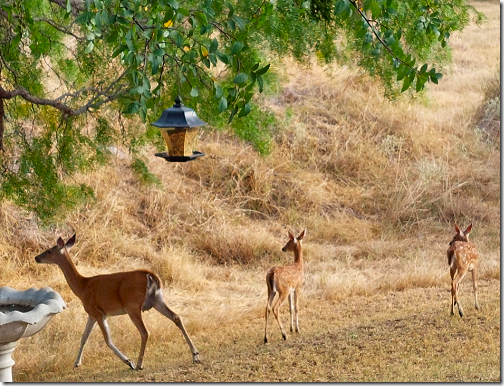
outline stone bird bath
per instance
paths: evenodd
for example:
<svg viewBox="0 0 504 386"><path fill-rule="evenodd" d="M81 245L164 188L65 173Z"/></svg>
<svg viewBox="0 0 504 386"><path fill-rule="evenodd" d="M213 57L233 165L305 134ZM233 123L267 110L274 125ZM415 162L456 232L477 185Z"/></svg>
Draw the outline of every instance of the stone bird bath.
<svg viewBox="0 0 504 386"><path fill-rule="evenodd" d="M12 367L15 363L11 356L18 344L21 338L33 335L41 330L55 314L60 313L66 306L65 302L58 293L47 287L41 289L31 288L24 291L20 291L7 287L0 287L0 382L12 382Z"/></svg>

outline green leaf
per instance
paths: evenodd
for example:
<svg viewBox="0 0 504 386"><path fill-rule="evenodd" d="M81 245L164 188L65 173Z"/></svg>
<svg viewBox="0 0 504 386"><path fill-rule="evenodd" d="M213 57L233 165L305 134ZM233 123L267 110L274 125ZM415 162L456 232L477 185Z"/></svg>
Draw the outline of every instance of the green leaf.
<svg viewBox="0 0 504 386"><path fill-rule="evenodd" d="M183 38L181 34L176 30L172 30L174 31L171 31L170 36L173 40L174 39L176 46L180 48L182 46L183 42Z"/></svg>
<svg viewBox="0 0 504 386"><path fill-rule="evenodd" d="M205 13L199 11L197 11L193 13L195 17L201 24L205 25L208 24L208 21Z"/></svg>
<svg viewBox="0 0 504 386"><path fill-rule="evenodd" d="M117 57L120 53L124 52L127 48L127 47L128 46L120 44L112 54L113 59L114 58Z"/></svg>
<svg viewBox="0 0 504 386"><path fill-rule="evenodd" d="M140 109L140 103L137 101L135 101L131 103L124 109L123 113L126 114L133 114L137 113Z"/></svg>
<svg viewBox="0 0 504 386"><path fill-rule="evenodd" d="M268 71L270 67L270 64L267 64L267 65L260 69L255 72L256 75L262 75Z"/></svg>
<svg viewBox="0 0 504 386"><path fill-rule="evenodd" d="M186 17L189 17L190 16L190 12L187 9L183 8L179 8L178 7L177 12Z"/></svg>
<svg viewBox="0 0 504 386"><path fill-rule="evenodd" d="M238 27L241 31L245 30L246 26L246 22L241 18L235 15L233 15L232 18Z"/></svg>
<svg viewBox="0 0 504 386"><path fill-rule="evenodd" d="M210 45L209 51L210 53L214 53L217 49L218 47L218 42L216 38L213 38L213 39Z"/></svg>
<svg viewBox="0 0 504 386"><path fill-rule="evenodd" d="M418 77L417 75L416 88L416 92L417 92L421 91L424 87L424 86L428 79L426 75L419 75Z"/></svg>
<svg viewBox="0 0 504 386"><path fill-rule="evenodd" d="M219 113L221 113L227 109L228 104L227 99L223 96L222 96L219 101L218 107L219 109Z"/></svg>
<svg viewBox="0 0 504 386"><path fill-rule="evenodd" d="M401 90L401 93L405 92L410 86L411 84L410 78L408 77L406 77L405 79L404 77L403 86Z"/></svg>
<svg viewBox="0 0 504 386"><path fill-rule="evenodd" d="M401 64L397 72L397 81L401 81L404 77L405 76L406 66L403 64Z"/></svg>
<svg viewBox="0 0 504 386"><path fill-rule="evenodd" d="M196 88L192 88L190 94L191 97L198 97L199 95L199 93L197 89Z"/></svg>
<svg viewBox="0 0 504 386"><path fill-rule="evenodd" d="M166 51L162 48L158 48L154 50L153 53L155 56L159 56L160 57L164 56L165 52Z"/></svg>
<svg viewBox="0 0 504 386"><path fill-rule="evenodd" d="M92 50L93 52L94 46L94 42L92 41L90 41L87 46L84 52L86 53L84 54L89 54Z"/></svg>
<svg viewBox="0 0 504 386"><path fill-rule="evenodd" d="M235 106L232 111L229 118L228 123L228 124L231 123L232 120L234 116L237 112L239 108L237 107L239 106Z"/></svg>
<svg viewBox="0 0 504 386"><path fill-rule="evenodd" d="M381 49L379 46L377 47L371 51L371 53L373 56L377 56L381 54Z"/></svg>
<svg viewBox="0 0 504 386"><path fill-rule="evenodd" d="M175 10L177 10L179 7L179 5L177 1L175 0L165 0L168 5Z"/></svg>
<svg viewBox="0 0 504 386"><path fill-rule="evenodd" d="M259 92L262 93L264 85L263 80L264 79L260 76L257 76L257 82L259 86Z"/></svg>
<svg viewBox="0 0 504 386"><path fill-rule="evenodd" d="M335 3L334 10L335 15L339 15L345 13L343 12L348 12L349 8L349 1L347 0L339 0Z"/></svg>
<svg viewBox="0 0 504 386"><path fill-rule="evenodd" d="M149 55L152 69L152 75L153 75L157 74L162 63L162 56Z"/></svg>
<svg viewBox="0 0 504 386"><path fill-rule="evenodd" d="M238 41L235 41L231 47L230 54L233 55L237 54L238 53L243 49L244 45L242 42Z"/></svg>
<svg viewBox="0 0 504 386"><path fill-rule="evenodd" d="M238 113L238 118L240 118L249 114L251 110L251 107L249 103L246 103L240 111L239 115Z"/></svg>
<svg viewBox="0 0 504 386"><path fill-rule="evenodd" d="M93 17L94 19L94 13L92 12L83 12L75 19L75 23L78 24L85 25L83 24L88 24Z"/></svg>
<svg viewBox="0 0 504 386"><path fill-rule="evenodd" d="M236 88L232 87L234 88L229 88L227 89L228 93L228 100L230 101L234 101L232 100L236 99L237 92Z"/></svg>
<svg viewBox="0 0 504 386"><path fill-rule="evenodd" d="M223 63L227 65L229 64L230 60L228 55L222 52L218 51L217 50L216 54L219 60Z"/></svg>
<svg viewBox="0 0 504 386"><path fill-rule="evenodd" d="M379 17L381 13L381 9L379 5L376 1L374 1L370 4L370 8L372 15L372 17L375 19Z"/></svg>
<svg viewBox="0 0 504 386"><path fill-rule="evenodd" d="M234 83L238 84L245 83L248 79L249 78L247 74L243 72L242 72L235 76L235 77L233 80Z"/></svg>
<svg viewBox="0 0 504 386"><path fill-rule="evenodd" d="M439 79L441 79L443 75L444 74L438 73L433 73L435 74L430 74L430 79L434 84L438 84Z"/></svg>
<svg viewBox="0 0 504 386"><path fill-rule="evenodd" d="M219 97L220 99L223 94L223 90L221 86L217 85L215 87L215 96L218 100Z"/></svg>

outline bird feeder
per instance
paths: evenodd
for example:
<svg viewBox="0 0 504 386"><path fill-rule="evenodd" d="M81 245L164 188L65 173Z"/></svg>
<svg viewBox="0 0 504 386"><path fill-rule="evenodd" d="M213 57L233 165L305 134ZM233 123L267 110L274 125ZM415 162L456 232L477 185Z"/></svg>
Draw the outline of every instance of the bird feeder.
<svg viewBox="0 0 504 386"><path fill-rule="evenodd" d="M151 125L159 128L164 139L167 148L167 152L161 153L157 153L154 155L165 159L167 162L185 162L190 161L205 155L205 154L194 149L197 143L198 137L198 127L206 125L208 123L201 121L193 109L186 107L182 104L178 95L173 106L164 110L160 118Z"/></svg>

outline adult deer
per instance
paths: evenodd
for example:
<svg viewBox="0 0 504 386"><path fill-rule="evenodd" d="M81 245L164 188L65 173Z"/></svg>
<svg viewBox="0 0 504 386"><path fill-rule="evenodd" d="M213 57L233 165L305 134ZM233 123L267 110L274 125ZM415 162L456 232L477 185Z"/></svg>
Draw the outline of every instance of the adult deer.
<svg viewBox="0 0 504 386"><path fill-rule="evenodd" d="M81 301L88 316L86 327L82 336L80 349L74 366L79 367L81 363L84 346L95 324L98 323L108 347L125 363L133 369L142 369L145 348L149 334L142 320L142 312L153 308L174 322L181 331L189 346L193 356L193 363L199 362L199 353L187 333L181 318L168 308L164 300L160 278L155 274L147 270L139 270L86 277L80 275L71 260L69 254L69 249L75 244L75 234L65 243L60 236L55 246L35 257L36 263L55 264L60 267L71 290ZM120 352L112 342L106 318L111 316L127 314L140 333L141 339L141 346L136 367L133 362Z"/></svg>
<svg viewBox="0 0 504 386"><path fill-rule="evenodd" d="M472 222L465 231L461 231L457 225L455 225L456 234L450 243L447 252L448 262L450 269L450 273L452 281L451 286L451 315L454 315L454 307L457 303L460 317L463 317L463 309L458 296L458 292L460 283L468 271L472 273L472 277L474 293L475 307L478 311L480 309L477 297L477 287L476 280L478 259L479 255L475 245L469 242L469 234L472 229Z"/></svg>
<svg viewBox="0 0 504 386"><path fill-rule="evenodd" d="M296 239L289 230L289 240L286 245L281 250L285 252L290 251L294 252L294 263L286 266L276 266L270 269L266 276L266 280L268 292L268 299L265 314L265 330L264 343L268 343L268 317L271 310L272 309L281 331L284 340L286 340L287 336L280 320L279 313L280 308L287 298L289 299L290 313L290 331L294 333L294 317L295 319L295 331L299 334L298 311L298 304L300 291L304 280L302 250L302 241L308 229L304 229ZM272 303L277 291L279 295L273 307Z"/></svg>

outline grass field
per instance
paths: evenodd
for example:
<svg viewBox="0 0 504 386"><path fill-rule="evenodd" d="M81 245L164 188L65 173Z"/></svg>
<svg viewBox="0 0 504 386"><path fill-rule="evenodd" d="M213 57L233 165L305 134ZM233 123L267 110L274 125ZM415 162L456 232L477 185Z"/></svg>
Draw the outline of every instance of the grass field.
<svg viewBox="0 0 504 386"><path fill-rule="evenodd" d="M481 26L471 25L460 35L451 37L453 63L441 82L413 100L388 101L375 81L349 68L302 68L288 60L282 63L282 83L277 94L262 96L261 103L278 116L278 131L273 139L271 155L260 157L250 146L223 132L208 131L201 136L199 149L208 155L194 162L172 165L153 156L154 150L145 153L150 169L161 181L159 186L144 186L133 176L127 155L115 157L109 166L77 179L95 188L97 200L66 216L63 222L43 229L31 215L3 202L0 212L0 285L20 289L49 286L60 293L69 306L39 333L22 341L14 353L13 377L15 382L181 382L185 381L254 382L298 381L363 382L500 382L500 57L500 4L496 1L473 1L473 5L488 16ZM200 354L201 364L192 364L190 351L175 324L154 311L143 313L150 334L142 372L131 371L107 348L97 327L85 347L82 367L73 368L87 316L78 298L70 290L58 267L37 265L33 257L54 244L58 236L68 239L75 230L78 238L70 253L80 273L86 276L139 268L153 269L163 279L167 304L181 316ZM264 345L265 274L272 265L289 263L293 256L281 252L289 230L296 232L308 228L304 241L305 281L300 303L300 333L283 340L275 321L271 318L270 343ZM479 311L475 310L470 275L460 285L465 317L450 316L450 280L446 252L456 222L465 227L472 221L471 241L479 248ZM126 315L108 318L114 344L135 362L140 346L140 335ZM288 327L288 306L281 308L283 324Z"/></svg>

